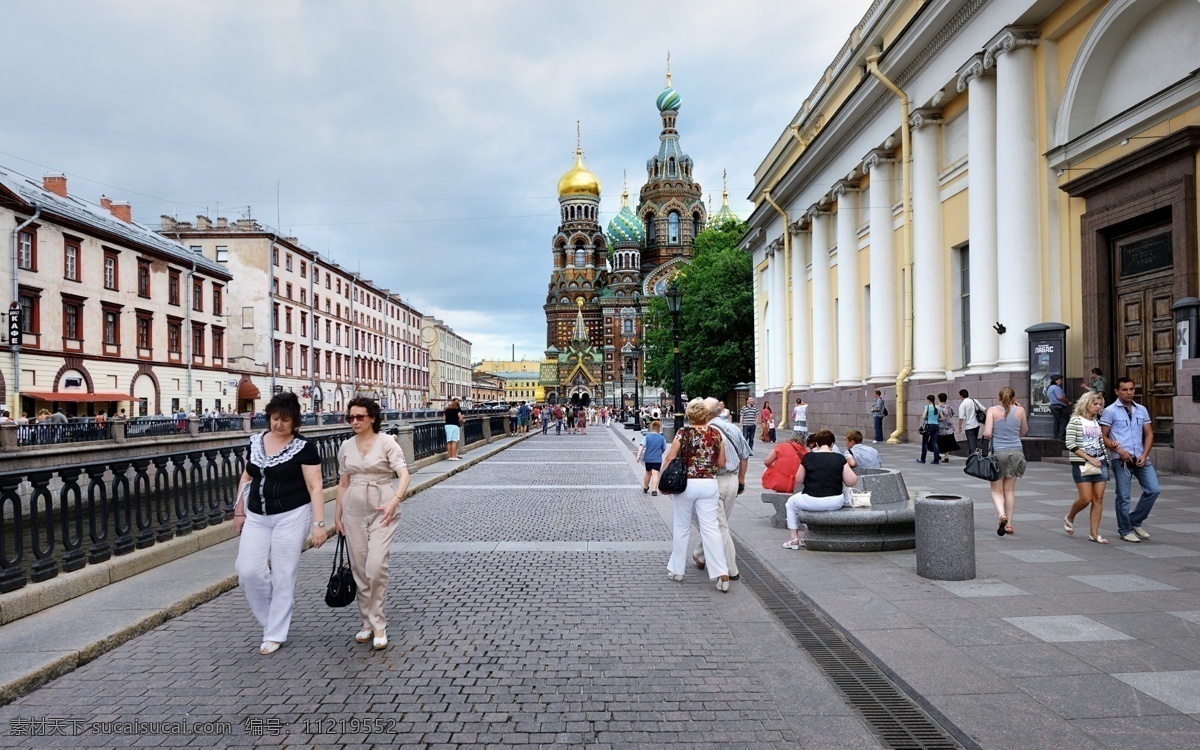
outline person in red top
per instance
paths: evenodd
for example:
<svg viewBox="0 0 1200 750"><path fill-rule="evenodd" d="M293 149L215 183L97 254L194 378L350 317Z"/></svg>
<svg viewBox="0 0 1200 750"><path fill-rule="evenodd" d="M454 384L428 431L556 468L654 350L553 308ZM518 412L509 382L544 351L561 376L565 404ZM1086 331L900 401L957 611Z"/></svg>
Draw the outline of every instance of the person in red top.
<svg viewBox="0 0 1200 750"><path fill-rule="evenodd" d="M795 479L803 458L809 452L805 446L805 436L801 433L795 431L786 443L776 445L764 460L764 466L768 468L777 467L772 471L763 473L763 488L790 494L795 491ZM773 477L779 478L780 482L774 482L768 478L768 473ZM786 483L781 482L786 477Z"/></svg>

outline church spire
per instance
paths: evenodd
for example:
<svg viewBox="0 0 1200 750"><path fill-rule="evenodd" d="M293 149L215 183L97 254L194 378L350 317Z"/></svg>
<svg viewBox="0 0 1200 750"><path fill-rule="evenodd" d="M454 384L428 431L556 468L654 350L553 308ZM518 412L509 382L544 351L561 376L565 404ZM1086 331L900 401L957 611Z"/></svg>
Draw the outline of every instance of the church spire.
<svg viewBox="0 0 1200 750"><path fill-rule="evenodd" d="M573 338L574 341L587 341L589 339L584 321L583 312L583 299L580 297L576 297L577 313Z"/></svg>

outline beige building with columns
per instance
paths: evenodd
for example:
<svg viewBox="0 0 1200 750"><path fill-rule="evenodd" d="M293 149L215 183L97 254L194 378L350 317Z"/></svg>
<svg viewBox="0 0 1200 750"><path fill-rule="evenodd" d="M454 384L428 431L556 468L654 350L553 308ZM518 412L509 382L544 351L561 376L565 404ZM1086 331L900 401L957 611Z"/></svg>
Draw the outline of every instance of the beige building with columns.
<svg viewBox="0 0 1200 750"><path fill-rule="evenodd" d="M1187 317L1198 288L1196 153L1200 143L1200 5L1193 0L1036 1L1032 0L876 0L755 172L751 226L740 245L755 261L756 382L768 401L805 395L809 427L867 428L872 390L882 389L893 411L886 428L912 440L926 394L966 389L990 402L1006 384L1037 412L1045 377L1025 329L1052 322L1067 326L1060 361L1072 397L1092 366L1103 369L1111 390L1117 376L1131 376L1154 420L1157 462L1166 468L1200 471L1200 415L1191 400L1191 376L1200 370Z"/></svg>

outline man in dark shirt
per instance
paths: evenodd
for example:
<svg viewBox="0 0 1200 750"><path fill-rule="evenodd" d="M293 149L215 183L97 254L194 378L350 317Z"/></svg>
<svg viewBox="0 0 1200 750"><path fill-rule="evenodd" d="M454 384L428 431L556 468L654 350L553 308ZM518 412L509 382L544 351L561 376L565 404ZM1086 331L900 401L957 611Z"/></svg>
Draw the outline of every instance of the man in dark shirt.
<svg viewBox="0 0 1200 750"><path fill-rule="evenodd" d="M458 446L463 418L458 398L453 398L444 410L445 422L446 441L449 461L457 461L461 460L458 456Z"/></svg>

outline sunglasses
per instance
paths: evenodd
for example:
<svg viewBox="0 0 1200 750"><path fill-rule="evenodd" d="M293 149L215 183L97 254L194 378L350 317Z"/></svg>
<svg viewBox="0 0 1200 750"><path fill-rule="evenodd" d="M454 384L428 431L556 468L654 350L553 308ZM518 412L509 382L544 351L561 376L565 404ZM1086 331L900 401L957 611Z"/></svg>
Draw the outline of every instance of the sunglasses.
<svg viewBox="0 0 1200 750"><path fill-rule="evenodd" d="M354 422L359 421L366 420L370 419L370 416L365 414L353 414L347 416L347 420Z"/></svg>

